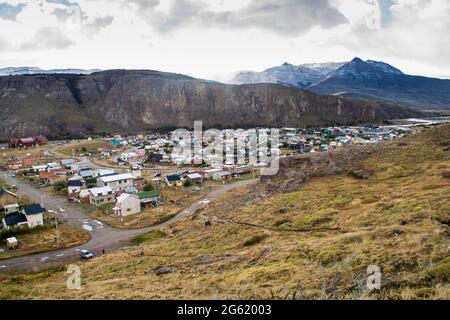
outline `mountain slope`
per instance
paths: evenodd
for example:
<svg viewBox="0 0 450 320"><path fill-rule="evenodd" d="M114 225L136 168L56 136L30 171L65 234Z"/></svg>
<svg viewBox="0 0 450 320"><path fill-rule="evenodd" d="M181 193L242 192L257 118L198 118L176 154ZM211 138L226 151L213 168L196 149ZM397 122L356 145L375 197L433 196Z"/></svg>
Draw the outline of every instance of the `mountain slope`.
<svg viewBox="0 0 450 320"><path fill-rule="evenodd" d="M235 126L300 126L339 123L373 122L391 118L414 117L423 115L404 108L373 102L347 100L339 97L321 96L311 92L274 84L230 85L200 80L186 76L155 71L136 71L113 70L87 75L36 75L0 77L0 109L1 113L0 138L5 139L12 136L43 133L52 137L103 132L134 132L157 128L178 127L192 127L194 120L203 120L204 126L214 127Z"/></svg>
<svg viewBox="0 0 450 320"><path fill-rule="evenodd" d="M380 62L367 61L365 62L358 58L356 58L351 61L332 73L324 80L309 87L308 90L321 94L326 94L356 97L379 100L390 103L395 103L422 110L450 110L450 80L445 80L416 76L412 76L404 74L399 70L387 64Z"/></svg>

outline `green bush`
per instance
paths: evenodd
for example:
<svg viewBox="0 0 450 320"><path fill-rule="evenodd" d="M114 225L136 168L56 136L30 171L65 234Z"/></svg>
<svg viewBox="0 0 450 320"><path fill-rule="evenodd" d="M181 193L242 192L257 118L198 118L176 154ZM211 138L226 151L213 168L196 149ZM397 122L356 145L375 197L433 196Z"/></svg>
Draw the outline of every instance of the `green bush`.
<svg viewBox="0 0 450 320"><path fill-rule="evenodd" d="M54 188L55 192L62 192L63 190L67 190L67 183L65 182L62 181L58 182L54 184Z"/></svg>
<svg viewBox="0 0 450 320"><path fill-rule="evenodd" d="M143 191L146 192L154 190L154 186L150 183L148 183L144 186Z"/></svg>

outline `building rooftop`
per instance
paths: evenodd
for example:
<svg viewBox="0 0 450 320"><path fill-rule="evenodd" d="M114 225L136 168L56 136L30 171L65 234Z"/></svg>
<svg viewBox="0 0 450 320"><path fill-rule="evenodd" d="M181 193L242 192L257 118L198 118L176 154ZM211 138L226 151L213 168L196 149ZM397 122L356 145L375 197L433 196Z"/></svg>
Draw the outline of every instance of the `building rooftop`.
<svg viewBox="0 0 450 320"><path fill-rule="evenodd" d="M21 213L15 213L17 214L13 214L7 215L3 218L7 226L11 226L16 225L20 223L27 222L27 219L25 215Z"/></svg>
<svg viewBox="0 0 450 320"><path fill-rule="evenodd" d="M111 175L98 178L100 179L106 183L121 180L133 179L133 177L131 173L123 173L125 174L121 174Z"/></svg>
<svg viewBox="0 0 450 320"><path fill-rule="evenodd" d="M112 190L111 187L107 186L105 187L99 187L88 189L89 191L94 197L101 196L105 195L112 194Z"/></svg>
<svg viewBox="0 0 450 320"><path fill-rule="evenodd" d="M27 215L32 215L42 213L46 211L46 209L40 206L42 205L39 204L30 204L32 205L28 205L23 208L23 212Z"/></svg>

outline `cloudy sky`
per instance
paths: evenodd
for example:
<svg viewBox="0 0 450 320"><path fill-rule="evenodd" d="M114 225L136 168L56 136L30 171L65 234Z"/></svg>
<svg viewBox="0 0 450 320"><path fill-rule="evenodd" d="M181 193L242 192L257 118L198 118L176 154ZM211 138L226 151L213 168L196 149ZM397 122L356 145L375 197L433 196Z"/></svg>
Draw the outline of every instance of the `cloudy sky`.
<svg viewBox="0 0 450 320"><path fill-rule="evenodd" d="M240 70L261 70L287 61L294 64L313 62L346 61L356 56L366 59L382 60L392 64L407 73L450 78L450 0L445 0L0 0L0 67L15 66L35 66L43 68L88 68L109 69L113 68L144 69L154 69L188 74L193 76L222 80L230 77L233 72Z"/></svg>

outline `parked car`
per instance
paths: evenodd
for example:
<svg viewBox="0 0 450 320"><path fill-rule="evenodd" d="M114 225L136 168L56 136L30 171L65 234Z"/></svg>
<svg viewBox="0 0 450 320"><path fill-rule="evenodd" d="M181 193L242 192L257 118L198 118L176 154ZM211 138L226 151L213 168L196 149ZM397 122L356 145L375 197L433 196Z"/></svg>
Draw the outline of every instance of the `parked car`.
<svg viewBox="0 0 450 320"><path fill-rule="evenodd" d="M80 258L84 260L92 259L93 258L93 254L87 250L81 250L80 253Z"/></svg>
<svg viewBox="0 0 450 320"><path fill-rule="evenodd" d="M19 187L15 184L12 184L11 187L12 189L17 190L18 188Z"/></svg>

